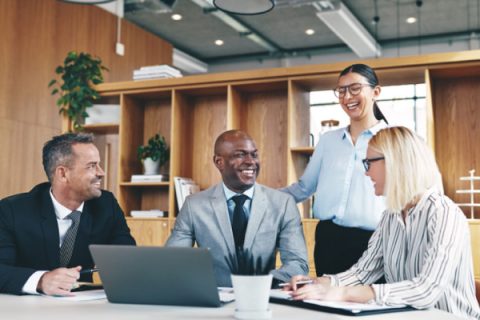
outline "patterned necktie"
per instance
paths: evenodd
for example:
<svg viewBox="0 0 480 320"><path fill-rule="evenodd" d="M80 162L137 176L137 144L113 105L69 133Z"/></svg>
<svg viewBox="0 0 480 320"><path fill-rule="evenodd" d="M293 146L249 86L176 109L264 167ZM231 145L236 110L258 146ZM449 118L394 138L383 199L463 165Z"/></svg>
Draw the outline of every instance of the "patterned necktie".
<svg viewBox="0 0 480 320"><path fill-rule="evenodd" d="M80 220L81 211L74 211L65 218L72 220L72 224L66 233L60 250L60 267L67 267L68 264L72 255L76 237Z"/></svg>
<svg viewBox="0 0 480 320"><path fill-rule="evenodd" d="M234 237L235 245L236 248L243 248L244 240L248 221L244 210L243 205L248 198L247 196L243 195L238 195L231 198L235 203L235 207L233 213L232 229Z"/></svg>

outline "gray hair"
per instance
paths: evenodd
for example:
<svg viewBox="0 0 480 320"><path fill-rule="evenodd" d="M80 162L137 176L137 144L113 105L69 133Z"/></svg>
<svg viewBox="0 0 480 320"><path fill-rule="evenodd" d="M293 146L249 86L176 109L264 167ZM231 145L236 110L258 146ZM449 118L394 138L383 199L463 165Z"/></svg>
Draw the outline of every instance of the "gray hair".
<svg viewBox="0 0 480 320"><path fill-rule="evenodd" d="M48 179L51 183L53 178L55 170L58 166L63 165L69 167L73 161L73 153L72 146L77 143L88 144L95 142L93 134L79 133L66 133L61 135L55 136L49 141L45 143L42 154L43 166Z"/></svg>

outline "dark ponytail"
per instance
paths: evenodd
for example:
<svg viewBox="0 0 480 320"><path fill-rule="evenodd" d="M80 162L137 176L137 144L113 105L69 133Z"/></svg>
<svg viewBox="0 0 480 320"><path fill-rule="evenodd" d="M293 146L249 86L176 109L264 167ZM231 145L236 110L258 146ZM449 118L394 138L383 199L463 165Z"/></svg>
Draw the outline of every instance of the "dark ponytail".
<svg viewBox="0 0 480 320"><path fill-rule="evenodd" d="M339 76L340 77L352 72L359 74L364 77L372 88L380 84L379 83L378 78L375 72L372 68L367 65L363 64L353 64L342 71ZM388 122L384 115L381 111L376 102L374 100L373 111L374 115L377 120L384 120L388 125Z"/></svg>
<svg viewBox="0 0 480 320"><path fill-rule="evenodd" d="M383 120L387 125L388 123L388 122L386 118L378 106L376 102L377 101L374 101L373 110L374 115L377 120Z"/></svg>

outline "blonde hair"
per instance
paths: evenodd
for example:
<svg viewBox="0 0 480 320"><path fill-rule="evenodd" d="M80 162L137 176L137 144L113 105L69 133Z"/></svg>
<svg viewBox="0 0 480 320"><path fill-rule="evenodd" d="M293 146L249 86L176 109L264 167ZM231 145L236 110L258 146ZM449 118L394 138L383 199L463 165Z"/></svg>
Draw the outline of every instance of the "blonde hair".
<svg viewBox="0 0 480 320"><path fill-rule="evenodd" d="M380 130L370 141L368 146L375 151L381 153L385 158L385 187L384 194L386 198L386 204L388 209L395 212L399 212L411 203L415 203L422 194L431 187L437 187L438 191L443 192L443 188L440 173L432 151L422 139L408 128L404 127L391 127Z"/></svg>

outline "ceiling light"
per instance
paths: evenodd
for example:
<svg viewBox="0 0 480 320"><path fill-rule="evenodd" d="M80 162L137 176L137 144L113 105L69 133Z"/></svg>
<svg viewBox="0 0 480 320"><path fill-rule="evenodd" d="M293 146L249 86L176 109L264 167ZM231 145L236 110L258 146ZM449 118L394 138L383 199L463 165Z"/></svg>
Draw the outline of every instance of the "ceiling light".
<svg viewBox="0 0 480 320"><path fill-rule="evenodd" d="M224 43L224 41L220 39L216 40L215 41L215 45L220 46L222 46Z"/></svg>
<svg viewBox="0 0 480 320"><path fill-rule="evenodd" d="M115 0L61 0L61 1L69 3L80 4L99 4L106 3L114 1Z"/></svg>
<svg viewBox="0 0 480 320"><path fill-rule="evenodd" d="M348 45L353 52L360 58L376 57L381 55L381 47L373 37L350 11L342 2L335 2L328 1L335 9L325 6L314 6L318 9L317 15L344 43Z"/></svg>
<svg viewBox="0 0 480 320"><path fill-rule="evenodd" d="M408 24L412 24L416 22L418 20L414 17L408 17L406 20L406 21Z"/></svg>
<svg viewBox="0 0 480 320"><path fill-rule="evenodd" d="M316 31L312 29L309 29L305 30L305 33L308 35L313 35L315 32Z"/></svg>
<svg viewBox="0 0 480 320"><path fill-rule="evenodd" d="M231 14L252 15L262 14L267 12L273 9L275 5L273 0L213 0L213 3L216 8L220 10Z"/></svg>
<svg viewBox="0 0 480 320"><path fill-rule="evenodd" d="M173 20L177 21L182 20L182 15L178 14L174 14L171 16L172 20Z"/></svg>

